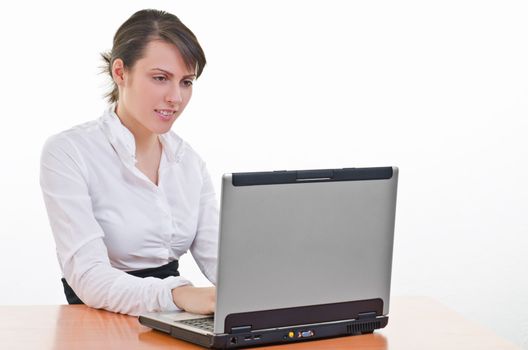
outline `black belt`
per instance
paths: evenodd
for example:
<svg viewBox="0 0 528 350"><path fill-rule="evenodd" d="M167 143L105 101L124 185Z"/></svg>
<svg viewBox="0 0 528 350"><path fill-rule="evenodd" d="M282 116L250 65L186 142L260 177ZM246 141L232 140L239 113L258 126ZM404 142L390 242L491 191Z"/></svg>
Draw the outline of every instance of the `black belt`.
<svg viewBox="0 0 528 350"><path fill-rule="evenodd" d="M133 271L127 271L128 274L141 278L152 277L163 279L170 276L179 276L178 267L178 259L165 265L155 268L151 268ZM84 304L75 293L64 278L61 279L64 288L64 292L67 300L69 304Z"/></svg>

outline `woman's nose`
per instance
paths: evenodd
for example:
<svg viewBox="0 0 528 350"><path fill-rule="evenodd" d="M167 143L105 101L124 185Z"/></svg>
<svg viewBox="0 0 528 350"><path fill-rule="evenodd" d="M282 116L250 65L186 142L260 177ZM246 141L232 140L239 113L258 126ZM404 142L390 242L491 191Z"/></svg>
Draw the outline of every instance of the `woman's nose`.
<svg viewBox="0 0 528 350"><path fill-rule="evenodd" d="M180 87L177 85L175 86L173 86L168 92L166 96L166 100L168 103L175 104L180 104L182 101L182 95Z"/></svg>

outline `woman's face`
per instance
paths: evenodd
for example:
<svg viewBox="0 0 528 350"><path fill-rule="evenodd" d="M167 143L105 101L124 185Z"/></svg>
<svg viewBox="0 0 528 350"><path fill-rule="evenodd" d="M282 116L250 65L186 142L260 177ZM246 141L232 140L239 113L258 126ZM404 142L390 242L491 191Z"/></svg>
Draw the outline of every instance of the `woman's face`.
<svg viewBox="0 0 528 350"><path fill-rule="evenodd" d="M189 71L179 51L175 45L159 40L153 40L146 46L143 57L136 62L131 69L119 69L119 65L123 62L114 62L113 68L114 78L119 88L119 100L117 104L117 113L123 122L135 135L148 133L159 134L168 132L176 119L184 110L192 95L192 85L196 76L194 71Z"/></svg>

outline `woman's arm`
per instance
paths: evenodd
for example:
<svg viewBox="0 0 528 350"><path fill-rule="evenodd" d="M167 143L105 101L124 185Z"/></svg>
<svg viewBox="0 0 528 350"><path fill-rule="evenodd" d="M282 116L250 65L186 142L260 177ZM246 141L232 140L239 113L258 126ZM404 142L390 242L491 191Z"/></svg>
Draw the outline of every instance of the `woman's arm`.
<svg viewBox="0 0 528 350"><path fill-rule="evenodd" d="M116 312L135 315L145 312L179 310L173 300L173 289L190 283L182 277L171 277L164 279L135 277L112 267L109 260L107 249L103 240L104 233L94 216L89 191L88 183L95 179L89 179L82 157L73 143L59 134L47 141L42 152L40 182L53 234L55 239L59 261L65 278L75 292L84 303L95 308L101 308Z"/></svg>
<svg viewBox="0 0 528 350"><path fill-rule="evenodd" d="M212 181L204 163L202 163L202 176L203 182L200 197L200 203L197 228L196 236L190 248L190 250L197 264L206 277L216 286L217 270L218 240L219 234L219 213L217 201Z"/></svg>

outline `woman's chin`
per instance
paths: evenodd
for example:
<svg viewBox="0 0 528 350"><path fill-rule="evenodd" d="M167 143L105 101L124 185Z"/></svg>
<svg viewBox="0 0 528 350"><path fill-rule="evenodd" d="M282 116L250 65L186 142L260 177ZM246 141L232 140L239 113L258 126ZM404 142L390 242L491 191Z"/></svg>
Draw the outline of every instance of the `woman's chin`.
<svg viewBox="0 0 528 350"><path fill-rule="evenodd" d="M165 122L158 122L151 124L150 128L149 129L150 131L156 134L163 134L169 132L175 120L173 118L173 120Z"/></svg>

